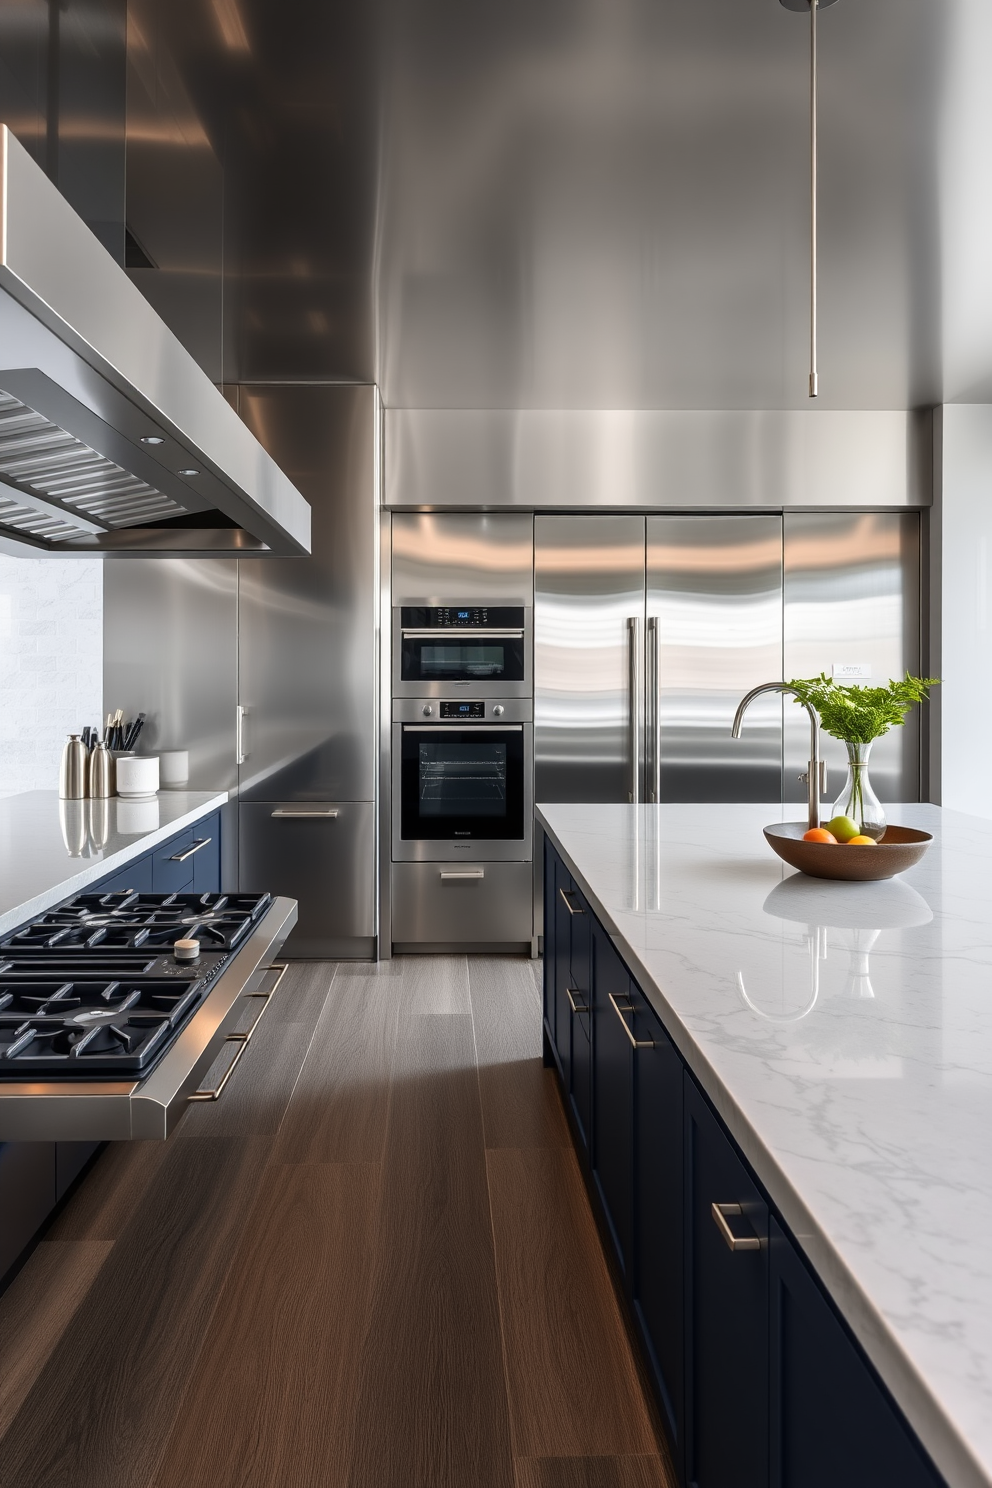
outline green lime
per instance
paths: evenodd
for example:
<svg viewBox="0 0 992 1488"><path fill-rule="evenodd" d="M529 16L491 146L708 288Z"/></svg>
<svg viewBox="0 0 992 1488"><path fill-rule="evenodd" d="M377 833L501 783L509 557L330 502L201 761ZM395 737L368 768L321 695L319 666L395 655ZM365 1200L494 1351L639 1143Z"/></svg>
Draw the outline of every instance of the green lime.
<svg viewBox="0 0 992 1488"><path fill-rule="evenodd" d="M834 835L838 842L845 843L860 834L860 826L849 817L844 815L838 815L826 824L829 831Z"/></svg>

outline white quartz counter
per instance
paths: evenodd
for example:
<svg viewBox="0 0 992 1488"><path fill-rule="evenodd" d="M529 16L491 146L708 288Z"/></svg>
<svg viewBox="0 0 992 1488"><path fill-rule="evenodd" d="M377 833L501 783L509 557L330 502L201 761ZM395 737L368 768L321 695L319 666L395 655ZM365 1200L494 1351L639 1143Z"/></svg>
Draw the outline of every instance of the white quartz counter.
<svg viewBox="0 0 992 1488"><path fill-rule="evenodd" d="M773 855L760 834L762 824L800 816L796 806L546 806L538 815L638 982L915 1429L952 1488L992 1485L992 823L927 805L887 807L890 819L932 831L937 839L920 865L897 879L875 884L830 883L796 874Z"/></svg>
<svg viewBox="0 0 992 1488"><path fill-rule="evenodd" d="M226 791L163 791L150 801L133 802L116 797L101 801L60 801L55 791L36 791L0 799L0 935L114 872L222 806L229 799Z"/></svg>

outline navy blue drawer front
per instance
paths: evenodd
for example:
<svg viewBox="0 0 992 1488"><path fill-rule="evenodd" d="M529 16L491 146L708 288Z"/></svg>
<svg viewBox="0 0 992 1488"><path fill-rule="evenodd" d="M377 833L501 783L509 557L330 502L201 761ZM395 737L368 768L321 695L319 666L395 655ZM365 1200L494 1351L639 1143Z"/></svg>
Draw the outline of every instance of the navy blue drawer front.
<svg viewBox="0 0 992 1488"><path fill-rule="evenodd" d="M221 813L214 813L133 862L123 869L94 884L89 892L114 892L132 890L143 893L205 892L220 893L221 849Z"/></svg>
<svg viewBox="0 0 992 1488"><path fill-rule="evenodd" d="M153 888L152 861L148 854L129 864L126 868L95 884L85 892L114 892L135 891L143 893L151 893Z"/></svg>

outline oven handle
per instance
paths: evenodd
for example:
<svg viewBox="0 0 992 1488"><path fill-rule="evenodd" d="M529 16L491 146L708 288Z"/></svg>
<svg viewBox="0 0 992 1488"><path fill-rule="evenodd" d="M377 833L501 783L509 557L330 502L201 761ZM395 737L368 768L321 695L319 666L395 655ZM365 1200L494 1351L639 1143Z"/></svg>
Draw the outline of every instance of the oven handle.
<svg viewBox="0 0 992 1488"><path fill-rule="evenodd" d="M492 725L486 724L474 724L464 719L454 719L449 722L441 722L430 725L402 725L403 733L436 732L444 729L459 728L473 733L482 732L522 732L524 726L520 724Z"/></svg>
<svg viewBox="0 0 992 1488"><path fill-rule="evenodd" d="M450 628L418 629L402 629L401 634L404 639L439 639L447 636L462 639L469 637L486 637L496 639L523 639L525 634L524 629L492 629L483 627L459 629L452 627Z"/></svg>

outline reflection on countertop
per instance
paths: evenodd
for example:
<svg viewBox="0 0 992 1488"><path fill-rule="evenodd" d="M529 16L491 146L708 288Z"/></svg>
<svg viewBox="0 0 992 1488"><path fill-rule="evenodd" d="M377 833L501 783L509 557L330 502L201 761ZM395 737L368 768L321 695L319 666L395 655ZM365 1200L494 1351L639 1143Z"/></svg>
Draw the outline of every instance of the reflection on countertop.
<svg viewBox="0 0 992 1488"><path fill-rule="evenodd" d="M860 885L803 878L777 860L760 835L763 824L801 813L801 808L768 805L544 806L538 815L699 1082L722 1117L864 1347L952 1483L992 1483L992 1129L992 822L926 805L892 805L890 819L934 833L935 841L923 862L897 879Z"/></svg>
<svg viewBox="0 0 992 1488"><path fill-rule="evenodd" d="M106 799L60 800L55 791L35 791L0 799L0 934L124 866L163 841L221 807L229 799L226 791L170 791L145 800L130 801L117 797Z"/></svg>

